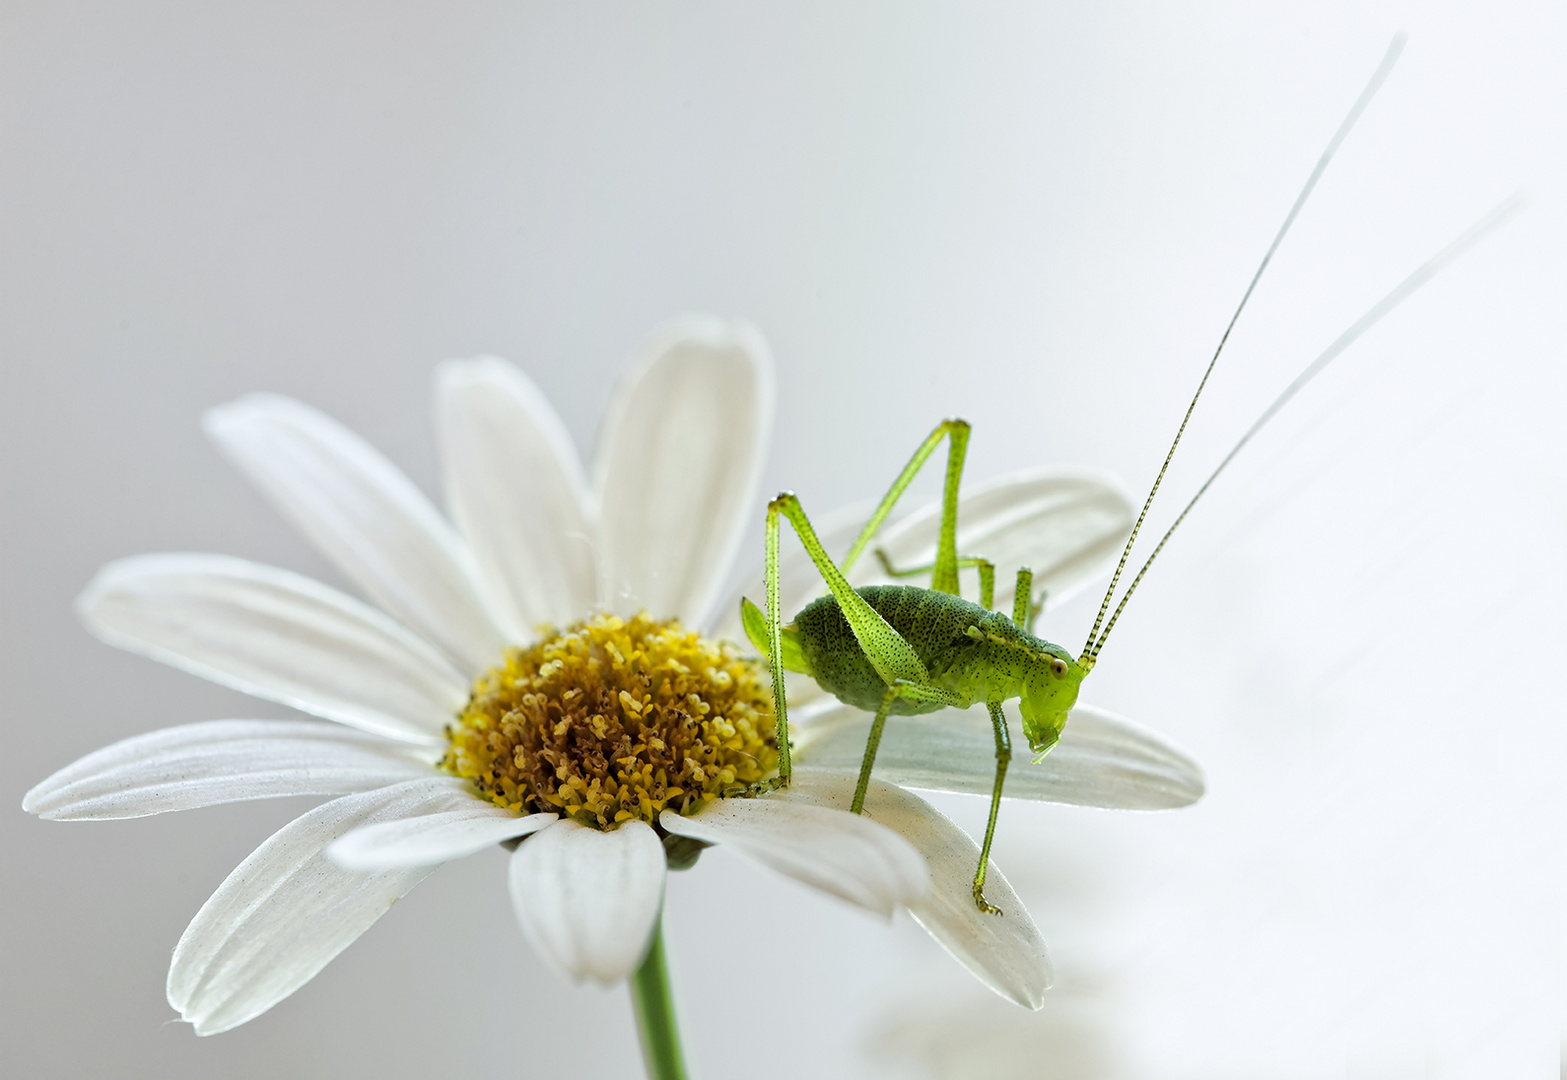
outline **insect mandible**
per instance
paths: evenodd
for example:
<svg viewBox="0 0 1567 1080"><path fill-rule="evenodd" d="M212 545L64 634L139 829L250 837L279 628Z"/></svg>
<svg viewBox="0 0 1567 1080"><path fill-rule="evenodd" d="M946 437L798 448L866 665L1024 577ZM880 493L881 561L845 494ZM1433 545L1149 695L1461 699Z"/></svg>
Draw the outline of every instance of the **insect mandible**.
<svg viewBox="0 0 1567 1080"><path fill-rule="evenodd" d="M994 609L995 566L982 556L959 553L956 545L959 486L971 428L967 421L952 418L939 424L914 453L843 558L835 564L819 540L796 494L785 490L768 504L766 524L766 613L744 598L741 613L748 639L768 658L772 674L779 752L777 787L787 786L791 773L783 671L807 674L843 702L874 714L850 810L861 813L883 729L889 715L911 715L984 704L990 714L995 742L995 771L986 830L973 882L973 899L982 912L1000 914L982 894L1012 747L1002 703L1017 698L1023 731L1037 764L1058 742L1080 689L1131 596L1178 526L1233 458L1281 407L1356 339L1455 258L1517 210L1522 201L1510 198L1412 273L1335 340L1269 405L1206 479L1149 555L1112 611L1111 603L1142 525L1197 404L1232 331L1270 261L1332 157L1389 72L1404 43L1398 37L1330 141L1270 245L1218 343L1133 528L1082 651L1076 655L1031 633L1040 605L1033 596L1031 570L1017 569L1010 614ZM915 477L945 439L948 451L935 563L919 567L895 567L877 550L890 577L930 574L930 586L874 585L853 589L847 577ZM829 590L784 626L780 616L779 554L780 518L790 523ZM977 604L959 595L959 568L977 568L981 585Z"/></svg>

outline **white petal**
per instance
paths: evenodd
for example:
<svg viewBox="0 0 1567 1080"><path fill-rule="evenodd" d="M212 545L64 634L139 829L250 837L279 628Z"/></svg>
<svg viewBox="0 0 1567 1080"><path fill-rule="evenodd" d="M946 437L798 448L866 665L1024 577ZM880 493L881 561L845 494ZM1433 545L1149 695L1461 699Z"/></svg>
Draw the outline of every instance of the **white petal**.
<svg viewBox="0 0 1567 1080"><path fill-rule="evenodd" d="M205 413L203 427L225 453L262 490L286 518L386 612L443 649L472 675L494 664L505 643L479 593L470 556L449 524L405 475L365 441L328 416L295 400L272 394L253 394Z"/></svg>
<svg viewBox="0 0 1567 1080"><path fill-rule="evenodd" d="M718 800L693 817L684 817L670 810L664 811L659 822L667 832L713 843L728 845L765 866L890 919L896 905L907 905L923 897L929 887L928 872L918 852L899 835L864 817L806 802L814 788L814 779L803 775L784 797Z"/></svg>
<svg viewBox="0 0 1567 1080"><path fill-rule="evenodd" d="M1068 467L1039 467L997 477L967 488L959 506L958 553L985 556L996 565L996 605L1009 612L1016 570L1023 565L1032 568L1034 593L1047 592L1047 605L1053 608L1113 566L1135 519L1136 509L1117 480L1107 473ZM930 502L885 531L878 542L895 567L922 566L934 560L940 519L940 502ZM855 585L892 580L879 572L880 563L868 551L863 574L855 574ZM977 600L977 579L965 572L964 596Z"/></svg>
<svg viewBox="0 0 1567 1080"><path fill-rule="evenodd" d="M468 542L511 636L519 642L530 639L541 624L560 626L579 620L597 603L596 526L588 509L593 504L575 448L556 414L534 384L519 369L496 357L444 363L437 373L436 423L451 513Z"/></svg>
<svg viewBox="0 0 1567 1080"><path fill-rule="evenodd" d="M510 888L519 925L541 955L558 970L576 979L591 978L606 985L625 979L642 960L660 910L665 872L665 851L653 828L640 821L629 821L608 833L562 819L526 840L513 855L510 867Z"/></svg>
<svg viewBox="0 0 1567 1080"><path fill-rule="evenodd" d="M1153 733L1113 713L1080 704L1073 709L1058 745L1038 764L1032 763L1013 702L1007 707L1014 754L1005 780L1004 797L1107 808L1151 810L1181 807L1197 801L1205 790L1202 769L1184 752ZM993 730L983 706L965 711L948 710L920 716L892 717L885 726L874 768L874 776L902 786L989 796L995 770ZM796 733L795 756L804 765L857 774L869 732L870 716L849 706L839 706L816 715Z"/></svg>
<svg viewBox="0 0 1567 1080"><path fill-rule="evenodd" d="M679 618L691 626L701 625L733 556L749 514L761 512L753 497L772 422L773 392L770 356L760 335L747 324L690 317L657 330L621 382L605 418L595 470L595 485L601 500L601 541L607 579L606 606L619 615L645 609L658 618Z"/></svg>
<svg viewBox="0 0 1567 1080"><path fill-rule="evenodd" d="M438 813L364 826L344 835L328 848L328 856L340 865L354 870L378 870L436 864L475 853L486 847L535 832L558 818L554 812L521 816L493 804L473 798L472 805Z"/></svg>
<svg viewBox="0 0 1567 1080"><path fill-rule="evenodd" d="M866 801L865 813L910 841L927 861L933 885L927 895L909 906L912 915L950 953L996 993L1030 1009L1039 1009L1053 976L1046 945L1032 918L1000 871L991 863L984 890L987 901L1002 910L999 916L978 911L971 890L979 855L978 845L961 829L925 801L893 785L873 779ZM855 783L853 777L822 773L815 769L796 769L792 786L780 794L844 808L850 804Z"/></svg>
<svg viewBox="0 0 1567 1080"><path fill-rule="evenodd" d="M432 743L468 697L465 679L432 647L370 607L300 575L226 556L170 554L134 557L105 565L78 600L77 610L90 629L105 641L253 695L383 735Z"/></svg>
<svg viewBox="0 0 1567 1080"><path fill-rule="evenodd" d="M26 794L22 808L50 820L100 820L137 817L230 802L292 795L347 794L431 775L429 756L404 744L345 729L341 725L305 720L234 720L199 722L138 735L93 752L49 777Z"/></svg>
<svg viewBox="0 0 1567 1080"><path fill-rule="evenodd" d="M303 985L432 870L428 866L373 873L347 871L326 858L324 848L349 830L368 823L449 809L473 798L458 780L428 779L344 797L318 807L278 831L233 871L198 913L175 948L167 989L169 1003L202 1035L225 1031L259 1015Z"/></svg>

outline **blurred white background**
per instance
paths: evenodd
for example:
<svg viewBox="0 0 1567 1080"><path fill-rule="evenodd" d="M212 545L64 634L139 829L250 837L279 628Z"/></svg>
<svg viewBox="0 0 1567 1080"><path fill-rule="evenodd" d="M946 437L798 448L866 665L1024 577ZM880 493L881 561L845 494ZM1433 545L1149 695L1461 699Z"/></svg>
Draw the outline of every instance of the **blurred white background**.
<svg viewBox="0 0 1567 1080"><path fill-rule="evenodd" d="M520 363L553 399L585 454L621 362L663 316L690 309L751 318L776 350L781 404L766 488L794 487L815 511L878 492L937 418L972 419L971 478L1042 461L1105 466L1144 489L1215 339L1296 190L1396 30L1411 34L1403 61L1344 149L1256 297L1170 480L1168 515L1280 385L1405 273L1515 189L1532 206L1365 339L1248 451L1171 548L1110 643L1084 697L1165 731L1206 763L1211 794L1191 810L1147 816L1008 803L995 853L1051 939L1062 987L1041 1015L1029 1015L979 989L906 918L889 928L717 851L670 884L670 942L697 1076L1049 1076L1088 1080L1555 1077L1560 1034L1562 672L1567 288L1567 7L1553 2L801 3L6 3L0 6L0 395L5 843L0 1004L8 1075L34 1077L634 1076L639 1065L625 994L567 987L541 967L511 922L499 852L445 867L293 998L240 1030L203 1040L170 1020L162 989L169 952L190 916L236 863L304 804L259 803L128 822L64 826L23 816L21 793L53 770L110 740L178 722L282 712L94 642L73 620L71 599L103 561L148 550L220 550L339 580L203 442L199 411L254 388L291 393L344 419L435 492L427 387L439 359L491 351ZM1046 619L1045 635L1077 647L1093 614L1088 596ZM951 797L940 805L979 828L984 802Z"/></svg>

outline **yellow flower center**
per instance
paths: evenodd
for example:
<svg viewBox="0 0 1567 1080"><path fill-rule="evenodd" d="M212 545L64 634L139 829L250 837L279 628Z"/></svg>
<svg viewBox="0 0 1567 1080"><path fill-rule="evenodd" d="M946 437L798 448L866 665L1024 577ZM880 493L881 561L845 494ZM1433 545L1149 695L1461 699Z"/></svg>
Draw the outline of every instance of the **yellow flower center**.
<svg viewBox="0 0 1567 1080"><path fill-rule="evenodd" d="M692 814L717 798L739 795L776 770L777 756L772 701L755 663L740 657L734 648L683 630L676 621L659 621L642 614L629 620L602 614L526 648L509 648L503 664L478 677L467 706L447 731L449 743L441 768L474 783L495 804L524 813L554 811L601 830L633 818L653 823L664 808Z"/></svg>

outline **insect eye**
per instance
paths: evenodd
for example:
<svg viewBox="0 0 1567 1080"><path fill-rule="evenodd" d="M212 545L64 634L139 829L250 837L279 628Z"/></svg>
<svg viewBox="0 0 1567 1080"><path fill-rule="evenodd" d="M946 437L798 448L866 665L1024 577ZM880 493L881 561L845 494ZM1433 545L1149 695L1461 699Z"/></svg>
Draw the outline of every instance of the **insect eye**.
<svg viewBox="0 0 1567 1080"><path fill-rule="evenodd" d="M1053 658L1051 662L1051 670L1058 676L1064 676L1067 672L1068 668L1066 662L1058 658Z"/></svg>

